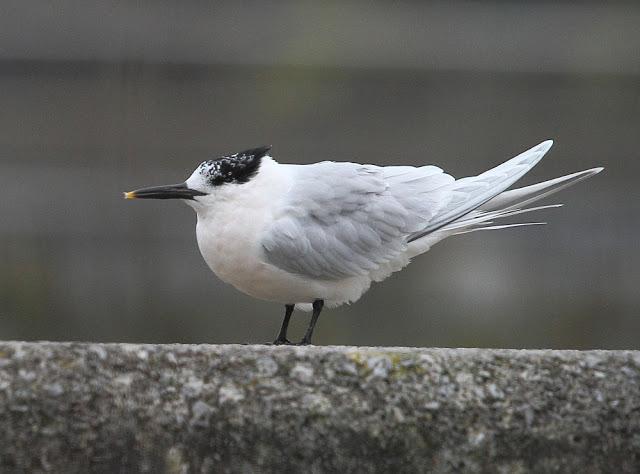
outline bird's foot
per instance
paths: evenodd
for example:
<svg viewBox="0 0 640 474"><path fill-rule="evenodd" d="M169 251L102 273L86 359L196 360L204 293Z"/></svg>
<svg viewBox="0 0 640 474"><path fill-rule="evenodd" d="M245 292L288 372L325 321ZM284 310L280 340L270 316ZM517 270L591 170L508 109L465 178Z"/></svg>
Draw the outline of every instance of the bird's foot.
<svg viewBox="0 0 640 474"><path fill-rule="evenodd" d="M303 346L312 345L311 341L307 339L304 338L299 342L294 345L300 346Z"/></svg>
<svg viewBox="0 0 640 474"><path fill-rule="evenodd" d="M274 340L272 344L275 345L293 345L293 343L286 338L283 338L279 337L275 340Z"/></svg>

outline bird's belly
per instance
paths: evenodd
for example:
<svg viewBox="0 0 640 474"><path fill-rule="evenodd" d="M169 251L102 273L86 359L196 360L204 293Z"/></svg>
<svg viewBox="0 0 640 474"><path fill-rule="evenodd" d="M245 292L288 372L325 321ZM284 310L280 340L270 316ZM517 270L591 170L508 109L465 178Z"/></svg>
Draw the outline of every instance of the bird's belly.
<svg viewBox="0 0 640 474"><path fill-rule="evenodd" d="M260 245L254 234L250 236L245 233L235 232L231 229L219 228L215 230L201 228L198 223L197 237L199 249L205 261L210 268L220 279L246 294L259 299L286 304L311 303L317 299L323 299L329 307L357 300L370 285L371 280L367 278L352 278L336 281L312 280L299 275L289 273L272 265L265 261Z"/></svg>

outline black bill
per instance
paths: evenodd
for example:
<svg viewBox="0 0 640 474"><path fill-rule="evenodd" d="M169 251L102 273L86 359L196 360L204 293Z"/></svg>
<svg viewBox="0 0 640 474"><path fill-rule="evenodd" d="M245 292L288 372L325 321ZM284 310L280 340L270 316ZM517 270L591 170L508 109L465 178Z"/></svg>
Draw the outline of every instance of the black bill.
<svg viewBox="0 0 640 474"><path fill-rule="evenodd" d="M202 196L208 194L187 187L186 183L182 183L178 184L150 187L140 189L124 193L124 199L185 199L192 200L197 196Z"/></svg>

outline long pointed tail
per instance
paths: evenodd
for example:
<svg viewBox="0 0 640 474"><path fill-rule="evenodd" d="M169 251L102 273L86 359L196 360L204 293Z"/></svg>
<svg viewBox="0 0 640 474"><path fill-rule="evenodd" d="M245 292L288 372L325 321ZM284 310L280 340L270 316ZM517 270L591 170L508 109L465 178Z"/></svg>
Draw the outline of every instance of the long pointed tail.
<svg viewBox="0 0 640 474"><path fill-rule="evenodd" d="M489 201L478 209L481 211L494 211L499 209L506 210L514 208L521 208L552 194L579 182L601 172L604 168L598 167L567 175L543 182L528 186L503 192Z"/></svg>
<svg viewBox="0 0 640 474"><path fill-rule="evenodd" d="M468 214L444 227L443 230L452 230L455 235L480 230L495 230L520 226L545 224L541 222L531 222L503 225L493 225L495 220L529 212L552 208L561 207L563 204L557 204L534 207L525 207L537 201L595 175L602 171L602 166L564 176L532 185L503 192Z"/></svg>
<svg viewBox="0 0 640 474"><path fill-rule="evenodd" d="M599 167L571 174L536 184L507 191L504 191L532 168L551 147L553 141L546 141L500 165L477 176L460 179L447 186L447 191L452 194L452 198L434 218L428 227L410 237L409 255L415 256L427 250L435 243L449 236L483 230L495 230L513 227L545 224L542 222L530 222L511 224L495 224L495 220L539 210L560 207L561 203L535 207L526 207L539 200L601 172L603 168Z"/></svg>

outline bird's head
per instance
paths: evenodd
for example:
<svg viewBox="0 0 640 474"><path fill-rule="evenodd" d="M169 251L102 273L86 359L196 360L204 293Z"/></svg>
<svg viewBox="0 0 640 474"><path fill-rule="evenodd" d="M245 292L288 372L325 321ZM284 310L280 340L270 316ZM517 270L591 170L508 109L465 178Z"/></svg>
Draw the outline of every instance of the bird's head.
<svg viewBox="0 0 640 474"><path fill-rule="evenodd" d="M124 193L125 199L181 199L194 207L199 203L205 204L216 197L222 191L231 187L230 185L239 185L249 182L258 172L263 157L267 155L271 147L260 147L213 159L202 162L185 182L177 184L143 188Z"/></svg>

